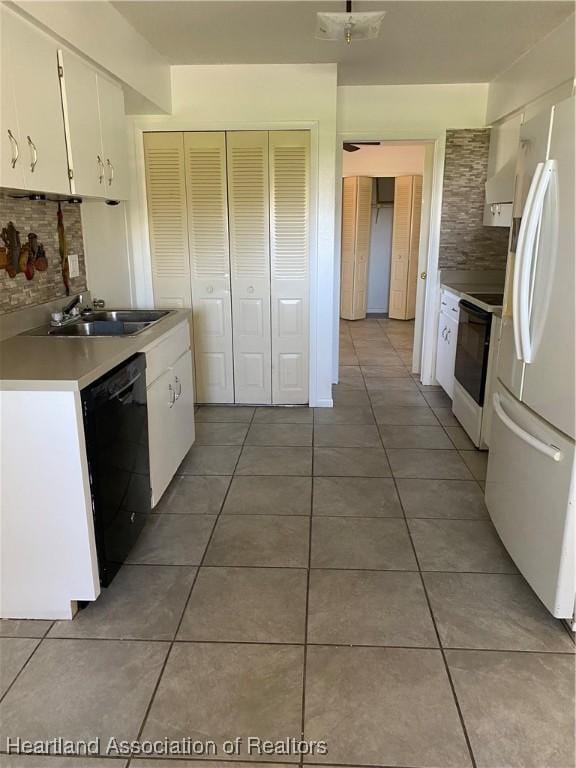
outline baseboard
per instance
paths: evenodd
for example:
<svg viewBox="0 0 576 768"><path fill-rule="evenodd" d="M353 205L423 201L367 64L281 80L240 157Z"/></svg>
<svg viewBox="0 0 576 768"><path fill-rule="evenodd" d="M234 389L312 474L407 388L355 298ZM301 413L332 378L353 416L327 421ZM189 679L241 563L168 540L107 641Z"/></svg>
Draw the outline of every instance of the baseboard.
<svg viewBox="0 0 576 768"><path fill-rule="evenodd" d="M332 398L321 398L314 403L310 403L310 407L327 408L333 408L333 402Z"/></svg>

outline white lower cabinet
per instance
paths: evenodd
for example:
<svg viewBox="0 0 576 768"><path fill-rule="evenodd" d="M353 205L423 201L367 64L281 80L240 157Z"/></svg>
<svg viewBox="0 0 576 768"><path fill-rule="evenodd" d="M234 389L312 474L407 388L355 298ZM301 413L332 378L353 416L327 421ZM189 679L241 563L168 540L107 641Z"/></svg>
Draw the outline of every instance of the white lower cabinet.
<svg viewBox="0 0 576 768"><path fill-rule="evenodd" d="M194 418L194 402L192 356L189 347L183 353L180 347L178 358L174 360L148 385L147 395L150 469L153 507L158 503L182 461L193 444L195 435ZM167 339L147 353L147 357L159 359L165 352L167 345L174 349L174 334L169 334ZM149 370L158 371L152 359L148 365Z"/></svg>
<svg viewBox="0 0 576 768"><path fill-rule="evenodd" d="M442 309L439 316L436 363L436 379L452 400L454 389L454 374L458 328L458 298L453 294L442 292Z"/></svg>

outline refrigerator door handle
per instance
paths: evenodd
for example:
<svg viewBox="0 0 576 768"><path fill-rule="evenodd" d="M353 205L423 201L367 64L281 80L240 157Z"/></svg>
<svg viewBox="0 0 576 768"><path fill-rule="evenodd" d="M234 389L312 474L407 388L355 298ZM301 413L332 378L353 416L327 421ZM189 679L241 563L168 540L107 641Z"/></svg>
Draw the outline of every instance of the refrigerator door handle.
<svg viewBox="0 0 576 768"><path fill-rule="evenodd" d="M522 339L521 334L520 299L520 283L522 264L524 260L524 252L527 228L530 220L534 198L542 173L544 166L544 162L539 162L536 166L527 197L523 212L519 230L517 244L513 278L512 317L516 355L518 360L523 361Z"/></svg>
<svg viewBox="0 0 576 768"><path fill-rule="evenodd" d="M535 193L525 235L524 252L524 257L520 266L519 291L520 330L522 354L525 363L532 363L532 341L530 337L530 281L536 250L537 238L543 212L544 203L549 184L556 165L555 160L549 159L544 164Z"/></svg>
<svg viewBox="0 0 576 768"><path fill-rule="evenodd" d="M499 418L507 428L522 440L549 458L557 462L561 461L564 453L555 446L546 444L523 429L508 416L502 406L499 394L495 393L493 396L493 403L495 412Z"/></svg>

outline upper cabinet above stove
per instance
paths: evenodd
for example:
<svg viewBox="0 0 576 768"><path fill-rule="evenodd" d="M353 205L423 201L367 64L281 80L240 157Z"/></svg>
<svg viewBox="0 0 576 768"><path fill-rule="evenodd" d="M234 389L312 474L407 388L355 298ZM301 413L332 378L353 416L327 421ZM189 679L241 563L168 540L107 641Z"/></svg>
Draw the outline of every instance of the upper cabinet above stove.
<svg viewBox="0 0 576 768"><path fill-rule="evenodd" d="M515 171L519 145L520 126L522 121L522 113L511 118L491 128L486 187L486 201L484 217L484 224L490 226L511 226L512 220L512 203L514 196Z"/></svg>

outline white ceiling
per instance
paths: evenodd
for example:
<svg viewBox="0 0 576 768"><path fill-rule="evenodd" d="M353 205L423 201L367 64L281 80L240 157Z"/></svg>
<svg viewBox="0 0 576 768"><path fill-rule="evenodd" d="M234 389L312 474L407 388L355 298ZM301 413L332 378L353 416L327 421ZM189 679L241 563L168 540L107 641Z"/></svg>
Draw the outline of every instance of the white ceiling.
<svg viewBox="0 0 576 768"><path fill-rule="evenodd" d="M321 41L314 38L316 12L321 11L344 11L344 2L290 2L283 0L247 2L221 0L131 0L112 3L117 10L172 64L338 63L339 84L384 84L486 82L491 80L564 20L574 9L574 2L556 2L552 0L470 0L370 2L354 2L354 10L388 10L379 39L352 43Z"/></svg>

